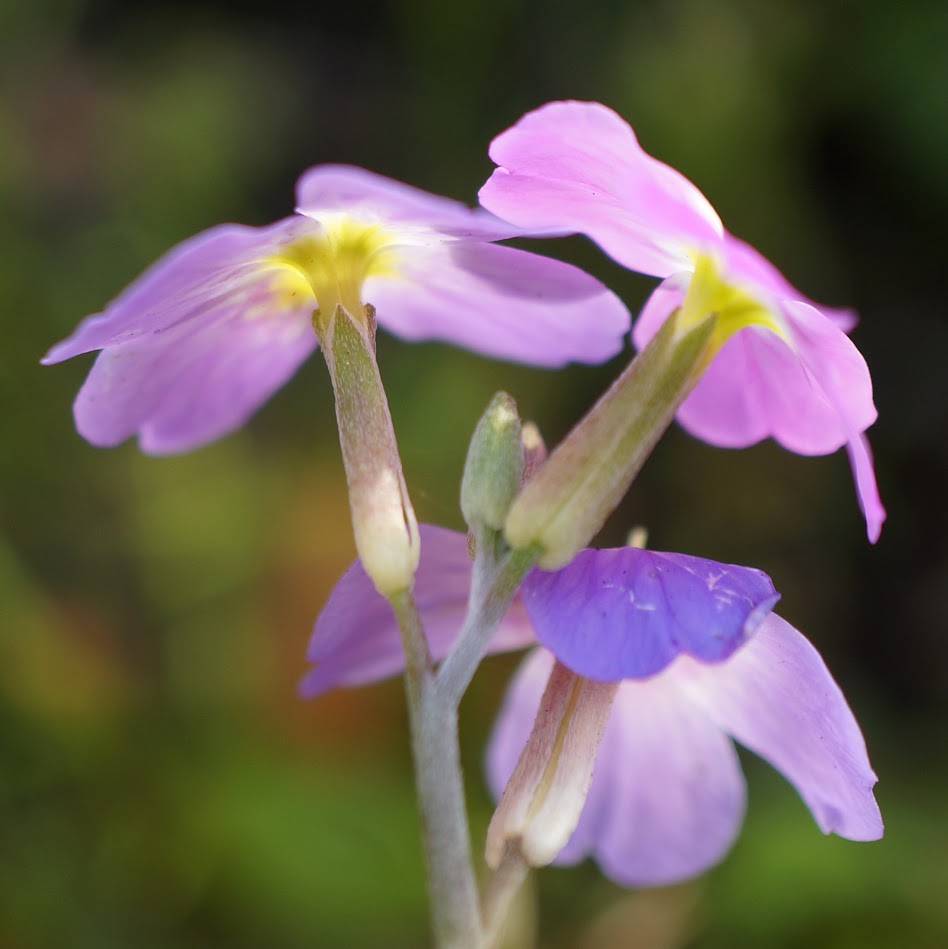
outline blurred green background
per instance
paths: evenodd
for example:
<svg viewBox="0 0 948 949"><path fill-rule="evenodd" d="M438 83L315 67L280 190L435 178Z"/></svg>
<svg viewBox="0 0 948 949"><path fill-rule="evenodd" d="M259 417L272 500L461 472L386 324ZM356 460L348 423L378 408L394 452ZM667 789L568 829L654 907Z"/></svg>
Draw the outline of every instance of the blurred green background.
<svg viewBox="0 0 948 949"><path fill-rule="evenodd" d="M38 357L174 242L225 219L260 224L289 213L295 176L311 163L349 161L470 202L490 170L486 143L527 109L555 97L598 98L628 117L648 150L683 170L707 193L731 230L760 247L811 297L860 309L856 340L873 369L881 420L871 431L889 521L876 548L867 545L844 455L803 460L768 443L740 453L712 449L672 430L602 537L616 543L635 522L649 525L652 546L764 567L784 593L781 611L820 647L863 723L879 782L887 839L862 845L822 836L790 787L749 755L750 813L737 847L721 867L687 886L628 894L603 880L593 866L542 872L534 887L541 944L550 948L937 947L948 945L948 774L945 688L948 683L948 372L944 284L948 206L948 7L940 0L665 0L511 0L272 4L215 0L0 0L0 285L5 349L0 374L0 949L416 947L427 944L421 862L399 683L301 702L295 694L312 620L353 553L326 371L313 359L240 433L186 457L142 458L133 444L97 451L75 435L68 407L93 357L43 370ZM507 388L553 444L624 364L543 372L384 337L379 351L418 517L460 528L456 496L466 437L493 390ZM479 758L514 659L484 667L461 711L477 847L489 813ZM621 271L580 238L543 246L589 268L638 308L650 284Z"/></svg>

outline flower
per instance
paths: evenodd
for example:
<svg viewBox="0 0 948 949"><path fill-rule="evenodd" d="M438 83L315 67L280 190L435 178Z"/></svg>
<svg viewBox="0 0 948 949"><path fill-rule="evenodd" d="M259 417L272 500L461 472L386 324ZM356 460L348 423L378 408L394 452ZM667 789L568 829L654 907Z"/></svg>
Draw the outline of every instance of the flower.
<svg viewBox="0 0 948 949"><path fill-rule="evenodd" d="M722 348L677 414L682 425L695 436L722 447L744 447L769 436L793 452L815 456L847 447L870 540L877 540L886 515L878 494L866 430L876 419L870 376L864 359L846 335L856 322L853 313L817 305L791 286L763 256L727 232L703 194L678 172L643 152L630 126L613 111L598 103L552 102L528 114L493 141L489 154L498 166L480 192L482 206L518 226L535 229L561 228L586 234L619 263L638 272L663 278L635 324L633 340L640 349L675 309L695 323L715 312L720 322ZM743 328L727 339L736 320Z"/></svg>
<svg viewBox="0 0 948 949"><path fill-rule="evenodd" d="M404 339L441 339L488 355L544 366L607 360L620 349L630 320L623 304L598 281L569 265L492 242L525 233L487 213L353 167L326 165L308 170L297 183L297 214L265 227L223 224L182 242L138 278L103 311L84 320L70 337L51 348L42 361L49 365L88 351L102 350L77 397L74 410L78 431L94 445L112 446L137 433L143 451L159 454L189 450L238 428L298 367L318 345L311 324L315 310L328 320L338 304L355 319L363 318L364 304L374 305L379 324Z"/></svg>
<svg viewBox="0 0 948 949"><path fill-rule="evenodd" d="M591 854L611 878L627 885L658 885L698 874L722 858L738 833L745 806L745 788L732 737L771 763L795 786L822 830L857 840L876 839L883 829L872 791L875 779L856 720L815 649L790 624L769 611L777 597L768 578L758 571L680 555L627 549L588 552L556 573L532 572L491 643L491 653L521 648L538 640L545 646L532 650L510 688L490 742L487 765L490 788L499 799L529 736L555 656L579 675L619 682L588 792L574 832L555 862L571 864ZM316 622L308 657L316 665L300 684L307 698L337 686L365 684L398 673L404 665L397 628L390 611L356 562L341 578ZM463 617L470 585L471 566L465 535L422 524L423 551L414 588L435 659L445 656Z"/></svg>

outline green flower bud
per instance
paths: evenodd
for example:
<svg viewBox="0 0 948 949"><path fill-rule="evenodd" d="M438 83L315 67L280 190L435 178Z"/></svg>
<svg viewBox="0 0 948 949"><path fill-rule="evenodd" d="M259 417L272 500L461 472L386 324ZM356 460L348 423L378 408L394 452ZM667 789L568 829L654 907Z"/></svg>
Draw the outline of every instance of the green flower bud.
<svg viewBox="0 0 948 949"><path fill-rule="evenodd" d="M501 531L512 503L520 488L524 466L524 453L520 420L515 402L507 393L500 392L495 395L477 424L469 446L461 487L461 507L466 523L472 528L484 526L496 531Z"/></svg>

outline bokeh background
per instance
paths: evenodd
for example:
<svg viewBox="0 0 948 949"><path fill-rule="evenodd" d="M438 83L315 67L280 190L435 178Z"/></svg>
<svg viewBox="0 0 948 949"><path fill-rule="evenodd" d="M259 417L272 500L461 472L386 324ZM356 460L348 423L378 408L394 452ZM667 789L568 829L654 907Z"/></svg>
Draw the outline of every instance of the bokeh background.
<svg viewBox="0 0 948 949"><path fill-rule="evenodd" d="M755 243L813 298L858 307L863 319L854 336L874 372L880 420L871 432L889 521L876 548L866 543L845 456L799 459L768 443L740 453L712 449L672 430L603 534L607 544L644 522L654 546L764 567L784 593L781 611L818 644L858 713L869 743L888 831L884 842L860 845L821 835L792 789L749 755L750 813L729 859L702 879L674 888L628 893L606 882L592 866L542 872L521 908L522 934L535 927L546 948L937 947L948 945L948 776L945 687L948 682L948 371L944 282L948 209L948 7L940 0L663 0L509 0L267 4L218 0L0 0L0 304L4 329L0 376L0 938L1 949L413 947L427 944L422 870L399 683L300 702L295 691L313 618L353 553L326 370L314 359L241 432L186 457L143 458L133 444L97 451L75 435L68 407L93 357L44 370L38 357L174 242L225 219L261 224L289 213L296 174L319 161L349 161L470 202L490 169L486 143L524 111L552 98L598 98L627 116L648 150L683 170L707 193L732 231ZM553 444L624 364L544 372L382 337L379 356L419 517L460 528L456 498L467 433L495 389L507 388ZM479 758L514 659L496 659L484 667L461 711L476 847L490 813ZM621 271L580 238L543 247L589 268L638 308L651 284Z"/></svg>

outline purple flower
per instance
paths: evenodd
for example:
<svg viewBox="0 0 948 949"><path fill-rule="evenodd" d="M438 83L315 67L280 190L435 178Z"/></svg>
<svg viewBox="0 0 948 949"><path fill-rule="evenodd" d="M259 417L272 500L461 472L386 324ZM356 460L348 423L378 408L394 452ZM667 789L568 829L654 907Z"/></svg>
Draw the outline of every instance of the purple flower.
<svg viewBox="0 0 948 949"><path fill-rule="evenodd" d="M578 826L556 862L569 864L593 855L611 878L628 885L655 885L696 875L723 857L739 830L745 806L745 786L731 738L737 740L772 764L795 786L822 830L857 840L878 839L883 828L872 790L875 780L857 723L819 655L801 634L769 610L777 598L769 579L758 571L675 554L630 549L587 551L560 572L532 572L490 646L491 653L518 649L538 639L545 645L529 654L508 693L487 753L490 789L499 799L531 730L554 655L578 674L620 682ZM363 684L398 673L403 666L399 635L392 615L357 563L340 580L316 623L308 657L316 666L301 683L301 693L311 697L335 686ZM415 591L435 659L444 657L464 615L471 570L465 535L422 525L423 549Z"/></svg>
<svg viewBox="0 0 948 949"><path fill-rule="evenodd" d="M792 287L763 256L727 232L710 204L690 180L642 151L631 127L613 111L597 103L552 102L529 114L493 141L489 153L498 166L479 194L484 207L523 228L560 228L585 233L623 266L662 279L634 328L634 341L641 349L676 308L694 322L717 313L723 338L733 332L677 415L688 431L714 445L745 447L769 436L792 451L806 455L827 454L846 444L870 540L877 540L886 514L879 498L865 430L877 419L866 362L846 335L856 322L853 313L819 306Z"/></svg>
<svg viewBox="0 0 948 949"><path fill-rule="evenodd" d="M262 228L228 224L211 229L179 244L130 285L103 312L85 319L70 337L52 348L42 361L49 365L95 349L101 351L73 407L79 432L95 445L112 446L137 433L143 451L157 454L184 451L221 436L240 426L298 367L318 345L310 322L316 307L330 315L339 304L358 317L366 304L374 305L380 325L406 340L441 339L488 355L544 366L607 360L620 349L630 321L624 305L599 282L572 266L492 242L524 233L485 212L349 166L322 166L306 171L297 184L297 214Z"/></svg>

